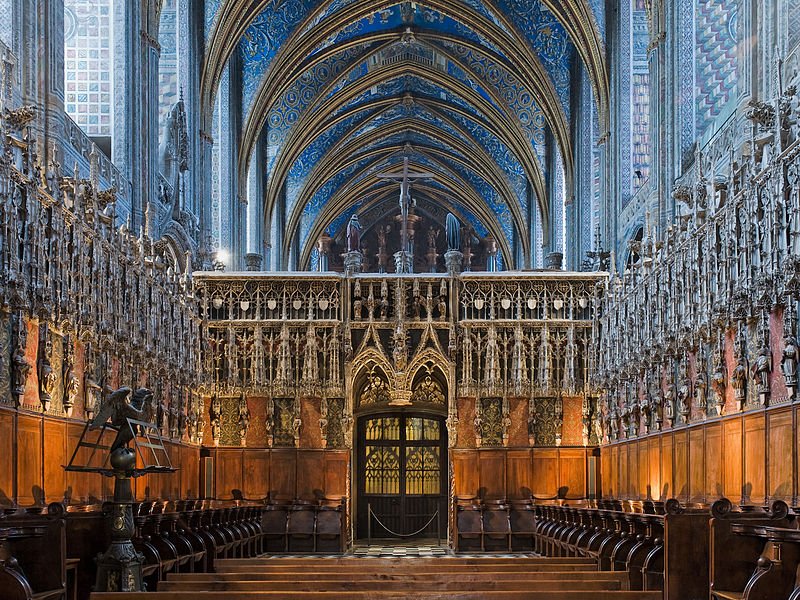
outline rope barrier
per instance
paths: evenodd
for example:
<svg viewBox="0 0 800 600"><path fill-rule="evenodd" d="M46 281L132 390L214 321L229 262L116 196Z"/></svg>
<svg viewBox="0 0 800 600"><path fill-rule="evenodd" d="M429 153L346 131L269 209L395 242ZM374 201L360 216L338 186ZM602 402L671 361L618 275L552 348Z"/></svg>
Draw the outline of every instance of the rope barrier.
<svg viewBox="0 0 800 600"><path fill-rule="evenodd" d="M375 513L372 510L371 505L368 505L368 515L369 525L368 530L369 532L368 536L371 540L371 518L374 518L377 523L387 532L391 535L401 538L408 538L416 536L425 530L433 521L439 517L439 508L431 517L428 522L415 532L407 534L403 534L395 532L382 523ZM437 527L437 540L440 534Z"/></svg>

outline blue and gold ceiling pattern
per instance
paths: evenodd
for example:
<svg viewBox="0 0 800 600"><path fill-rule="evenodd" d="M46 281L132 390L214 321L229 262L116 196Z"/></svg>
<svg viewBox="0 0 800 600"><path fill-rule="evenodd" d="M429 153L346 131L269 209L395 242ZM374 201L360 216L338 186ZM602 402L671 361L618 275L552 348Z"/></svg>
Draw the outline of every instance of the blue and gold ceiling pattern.
<svg viewBox="0 0 800 600"><path fill-rule="evenodd" d="M447 206L481 235L491 234L500 240L505 264L520 267L531 263L530 230L533 221L546 229L554 200L548 197L548 155L562 156L565 180L571 183L571 78L576 69L586 69L592 80L601 114L608 88L602 63L592 52L604 43L602 0L439 0L379 2L364 0L206 0L207 52L203 75L206 103L212 106L218 71L237 52L241 66L242 104L242 139L239 155L251 157L257 143L265 144L263 169L265 214L268 224L279 197L286 205L287 238L300 237L302 255L309 261L312 247L321 233L339 234L353 213L381 202L396 203L396 194L376 174L397 169L406 156L417 166L443 174L423 190L427 198ZM510 252L517 244L522 248L523 265ZM243 163L238 176L243 180L249 166ZM578 27L569 15L581 16Z"/></svg>

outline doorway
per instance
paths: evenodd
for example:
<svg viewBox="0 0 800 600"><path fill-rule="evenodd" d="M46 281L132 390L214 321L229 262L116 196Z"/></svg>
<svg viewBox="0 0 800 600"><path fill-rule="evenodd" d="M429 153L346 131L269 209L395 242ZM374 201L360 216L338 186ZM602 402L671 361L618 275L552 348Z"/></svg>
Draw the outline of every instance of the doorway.
<svg viewBox="0 0 800 600"><path fill-rule="evenodd" d="M410 412L390 412L359 417L357 429L357 504L356 537L364 540L370 535L376 539L413 539L446 537L448 484L447 435L444 416Z"/></svg>

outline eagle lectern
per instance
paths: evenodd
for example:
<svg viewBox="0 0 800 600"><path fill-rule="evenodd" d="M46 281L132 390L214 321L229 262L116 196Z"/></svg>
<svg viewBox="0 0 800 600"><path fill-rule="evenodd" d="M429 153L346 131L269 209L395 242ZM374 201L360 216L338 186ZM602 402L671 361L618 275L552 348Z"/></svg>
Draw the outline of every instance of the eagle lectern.
<svg viewBox="0 0 800 600"><path fill-rule="evenodd" d="M114 495L105 516L110 532L111 543L106 552L97 556L97 573L94 591L101 592L145 591L142 573L144 556L135 549L132 539L134 528L132 505L134 501L131 485L131 479L147 474L174 472L159 429L152 421L153 393L144 387L136 390L129 402L130 387L123 387L106 395L95 418L87 424L66 470L97 473L114 478ZM117 432L111 446L104 444L105 431Z"/></svg>

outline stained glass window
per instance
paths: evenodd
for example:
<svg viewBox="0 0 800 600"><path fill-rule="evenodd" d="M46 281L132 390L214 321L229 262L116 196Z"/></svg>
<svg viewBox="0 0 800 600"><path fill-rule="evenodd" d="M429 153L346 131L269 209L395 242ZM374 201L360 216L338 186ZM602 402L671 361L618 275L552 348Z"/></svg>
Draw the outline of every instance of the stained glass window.
<svg viewBox="0 0 800 600"><path fill-rule="evenodd" d="M400 490L400 450L398 446L366 446L365 490L368 495L397 495Z"/></svg>
<svg viewBox="0 0 800 600"><path fill-rule="evenodd" d="M406 468L405 475L405 493L409 495L436 495L440 494L439 448L424 446L406 446L405 451Z"/></svg>

